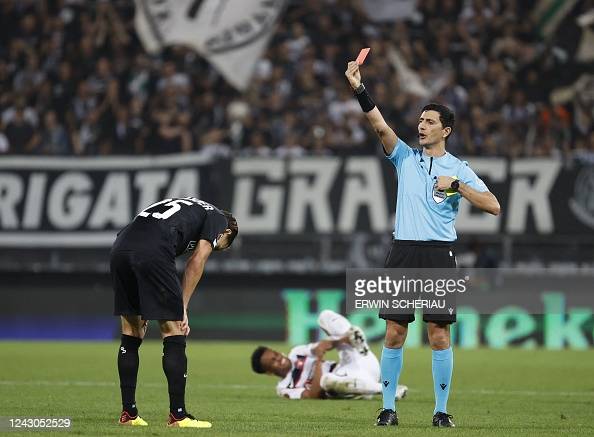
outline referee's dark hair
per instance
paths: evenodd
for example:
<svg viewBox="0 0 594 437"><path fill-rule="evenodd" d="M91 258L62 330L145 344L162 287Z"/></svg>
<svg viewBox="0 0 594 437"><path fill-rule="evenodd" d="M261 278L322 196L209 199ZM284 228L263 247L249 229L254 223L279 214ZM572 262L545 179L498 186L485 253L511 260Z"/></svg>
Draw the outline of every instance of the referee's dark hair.
<svg viewBox="0 0 594 437"><path fill-rule="evenodd" d="M259 347L255 349L251 357L251 363L253 371L260 374L266 373L262 366L261 360L262 356L268 349L266 346L259 346Z"/></svg>
<svg viewBox="0 0 594 437"><path fill-rule="evenodd" d="M230 212L222 210L221 211L228 221L228 225L227 226L232 232L229 238L229 245L231 245L238 233L238 225L237 221L233 215Z"/></svg>
<svg viewBox="0 0 594 437"><path fill-rule="evenodd" d="M429 103L422 108L422 112L432 110L438 112L440 121L442 124L443 128L448 127L452 128L450 132L445 139L446 143L453 131L455 123L455 115L453 111L448 107L444 105L437 103Z"/></svg>

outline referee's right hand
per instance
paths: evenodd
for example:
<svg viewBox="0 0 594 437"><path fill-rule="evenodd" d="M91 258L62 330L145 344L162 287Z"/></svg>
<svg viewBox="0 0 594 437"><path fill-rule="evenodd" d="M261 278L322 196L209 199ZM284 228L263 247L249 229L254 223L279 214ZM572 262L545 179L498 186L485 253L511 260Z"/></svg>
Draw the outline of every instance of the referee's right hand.
<svg viewBox="0 0 594 437"><path fill-rule="evenodd" d="M361 82L361 76L358 64L354 61L350 61L347 65L347 71L346 69L345 74L351 86L354 90L360 86Z"/></svg>

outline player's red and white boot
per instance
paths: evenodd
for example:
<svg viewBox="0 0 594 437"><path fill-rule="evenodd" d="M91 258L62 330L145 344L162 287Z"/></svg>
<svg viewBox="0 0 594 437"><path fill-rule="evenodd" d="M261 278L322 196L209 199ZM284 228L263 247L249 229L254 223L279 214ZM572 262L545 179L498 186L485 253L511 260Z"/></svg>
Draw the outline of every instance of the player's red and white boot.
<svg viewBox="0 0 594 437"><path fill-rule="evenodd" d="M169 427L192 428L211 428L212 426L211 422L203 421L199 420L190 414L186 413L181 417L176 417L170 412L167 425Z"/></svg>
<svg viewBox="0 0 594 437"><path fill-rule="evenodd" d="M121 425L130 426L148 426L148 423L138 415L134 416L132 416L126 411L122 411L119 421L120 426Z"/></svg>

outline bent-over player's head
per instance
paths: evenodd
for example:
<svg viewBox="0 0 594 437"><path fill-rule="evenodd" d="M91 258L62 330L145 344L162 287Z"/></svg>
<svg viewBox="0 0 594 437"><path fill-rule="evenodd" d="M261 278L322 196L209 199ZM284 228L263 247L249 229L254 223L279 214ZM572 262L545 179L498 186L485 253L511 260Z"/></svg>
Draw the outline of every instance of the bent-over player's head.
<svg viewBox="0 0 594 437"><path fill-rule="evenodd" d="M423 107L419 120L418 126L419 144L423 147L430 148L435 145L447 141L453 130L455 122L455 116L453 111L446 106L436 103L431 103Z"/></svg>
<svg viewBox="0 0 594 437"><path fill-rule="evenodd" d="M264 346L259 346L253 353L251 357L251 363L253 371L260 374L272 374L284 378L291 369L292 365L288 357L281 353Z"/></svg>
<svg viewBox="0 0 594 437"><path fill-rule="evenodd" d="M230 247L238 233L238 225L237 221L229 211L220 210L227 219L228 223L227 227L223 233L219 234L217 240L217 244L215 250L221 251L226 249Z"/></svg>

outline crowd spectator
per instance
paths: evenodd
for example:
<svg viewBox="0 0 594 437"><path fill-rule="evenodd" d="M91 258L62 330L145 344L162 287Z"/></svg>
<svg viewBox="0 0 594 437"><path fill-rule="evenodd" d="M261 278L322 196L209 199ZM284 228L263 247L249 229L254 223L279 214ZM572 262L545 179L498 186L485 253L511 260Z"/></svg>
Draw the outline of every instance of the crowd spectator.
<svg viewBox="0 0 594 437"><path fill-rule="evenodd" d="M364 67L366 84L389 122L407 142L415 143L418 108L433 99L454 107L458 123L447 147L455 154L491 156L546 156L561 157L594 152L593 115L586 102L576 115L572 104L553 103L550 98L559 71L565 71L573 60L540 35L530 13L537 0L419 0L417 16L405 22L376 23L366 16L361 0L291 0L264 57L258 62L250 88L244 94L236 91L204 60L185 47L170 47L158 56L146 55L134 30L134 2L130 0L101 1L67 0L6 0L0 3L0 153L18 154L81 155L179 153L206 149L228 154L284 157L379 153L375 135L367 127L343 75L347 61L353 59L361 47L372 47L371 55ZM574 14L594 8L594 0L581 0Z"/></svg>

